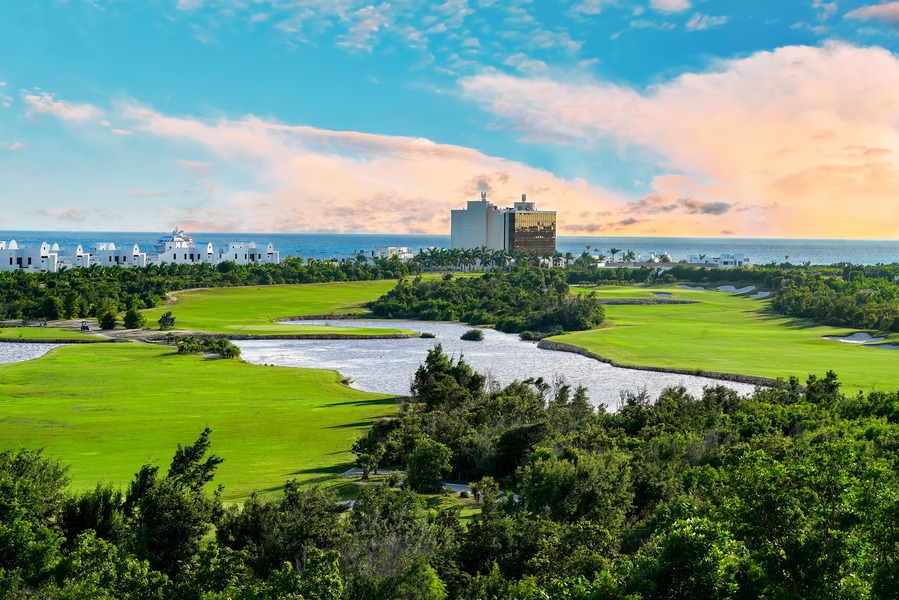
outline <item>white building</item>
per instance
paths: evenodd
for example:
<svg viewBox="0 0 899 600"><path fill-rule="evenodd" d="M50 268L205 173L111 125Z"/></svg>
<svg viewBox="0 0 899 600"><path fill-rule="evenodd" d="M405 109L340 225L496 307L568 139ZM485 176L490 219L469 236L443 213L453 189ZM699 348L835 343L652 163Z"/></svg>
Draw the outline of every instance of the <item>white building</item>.
<svg viewBox="0 0 899 600"><path fill-rule="evenodd" d="M479 248L483 246L489 249L497 250L506 248L506 236L504 222L504 211L486 200L486 192L482 192L480 200L468 201L466 209L451 211L451 248L470 249Z"/></svg>
<svg viewBox="0 0 899 600"><path fill-rule="evenodd" d="M229 261L242 265L255 264L265 264L267 263L276 264L280 262L279 252L274 250L273 244L269 243L266 246L258 245L254 242L233 242L229 244L218 254L216 262Z"/></svg>
<svg viewBox="0 0 899 600"><path fill-rule="evenodd" d="M198 264L205 263L214 265L217 261L217 257L211 242L204 244L196 244L191 240L186 241L180 240L165 242L164 249L157 256L154 262L160 264L166 263L173 264Z"/></svg>
<svg viewBox="0 0 899 600"><path fill-rule="evenodd" d="M132 267L143 267L147 265L147 260L146 253L141 253L137 244L127 245L121 248L117 248L115 244L111 242L97 243L92 250L90 260L92 264L109 267L113 266Z"/></svg>
<svg viewBox="0 0 899 600"><path fill-rule="evenodd" d="M743 253L726 253L718 256L705 256L701 257L697 254L692 254L687 257L687 263L696 266L715 268L723 268L727 269L740 267L745 268L749 268L752 266L751 259Z"/></svg>
<svg viewBox="0 0 899 600"><path fill-rule="evenodd" d="M84 251L82 245L79 244L71 250L63 250L58 253L58 268L66 267L69 268L86 268L90 266L91 262L91 254ZM55 243L53 248L59 248Z"/></svg>
<svg viewBox="0 0 899 600"><path fill-rule="evenodd" d="M51 246L44 241L38 248L19 248L14 239L9 242L0 241L0 269L6 271L23 270L29 272L55 272L58 267L58 254L52 251Z"/></svg>
<svg viewBox="0 0 899 600"><path fill-rule="evenodd" d="M397 256L401 262L408 262L414 258L414 254L410 248L406 247L378 247L371 251L372 258L379 259L384 258L389 259L395 256Z"/></svg>
<svg viewBox="0 0 899 600"><path fill-rule="evenodd" d="M555 253L556 229L556 213L552 211L537 211L533 202L528 202L524 193L520 202L515 202L512 208L500 209L486 200L486 192L482 192L480 200L467 202L467 209L451 211L451 249L473 249L484 247L490 250L527 250L541 256Z"/></svg>

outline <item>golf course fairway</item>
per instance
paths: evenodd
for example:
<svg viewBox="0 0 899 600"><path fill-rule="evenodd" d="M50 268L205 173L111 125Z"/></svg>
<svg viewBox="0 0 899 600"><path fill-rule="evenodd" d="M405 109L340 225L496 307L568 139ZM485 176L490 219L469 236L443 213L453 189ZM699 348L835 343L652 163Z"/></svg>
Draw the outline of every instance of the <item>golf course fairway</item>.
<svg viewBox="0 0 899 600"><path fill-rule="evenodd" d="M256 366L233 360L176 354L171 348L137 343L61 346L40 359L0 366L0 439L6 440L3 449L45 447L45 452L71 467L72 488L82 489L103 481L124 487L148 459L157 460L163 471L167 468L178 444L192 444L206 425L212 429L212 451L225 459L213 483L225 485L224 498L239 501L255 490L266 492L279 489L289 479L308 480L351 467L351 442L376 419L396 411L393 397L354 390L342 384L334 371Z"/></svg>
<svg viewBox="0 0 899 600"><path fill-rule="evenodd" d="M272 322L273 319L305 315L350 314L363 312L362 304L378 298L395 287L397 280L379 280L315 284L276 285L248 287L214 288L174 292L177 303L144 311L148 327L155 327L157 321L164 312L171 311L176 320L175 329L214 333L259 335L335 333L334 328L306 325L288 325ZM342 328L336 334L369 335L410 333L387 327L380 329Z"/></svg>
<svg viewBox="0 0 899 600"><path fill-rule="evenodd" d="M845 392L899 389L899 351L873 348L826 339L823 336L844 336L859 330L822 326L807 320L782 316L773 311L767 298L749 298L752 292L737 295L725 292L683 290L671 285L648 288L603 286L595 288L571 288L574 293L595 292L600 299L656 299L655 293L671 294L671 299L696 301L697 304L669 305L606 305L606 323L602 328L554 337L550 340L578 346L624 366L644 366L732 373L772 378L796 376L803 383L810 373L821 377L830 369L837 374ZM899 334L868 332L896 345Z"/></svg>

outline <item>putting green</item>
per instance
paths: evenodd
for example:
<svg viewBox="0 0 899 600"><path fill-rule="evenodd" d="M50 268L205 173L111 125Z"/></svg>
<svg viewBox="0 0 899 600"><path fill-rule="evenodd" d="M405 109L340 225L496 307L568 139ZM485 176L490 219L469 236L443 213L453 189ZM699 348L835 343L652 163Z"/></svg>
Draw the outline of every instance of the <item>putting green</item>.
<svg viewBox="0 0 899 600"><path fill-rule="evenodd" d="M620 287L572 288L575 293L596 292L599 298L625 298L654 299L654 293L671 293L671 299L694 300L699 304L675 305L606 305L606 325L599 329L557 336L550 339L582 347L622 365L647 366L735 373L773 378L795 376L804 381L809 374L823 376L828 369L836 372L846 391L899 388L899 351L870 348L824 339L824 336L845 336L859 330L819 326L807 320L784 317L770 309L770 299L750 299L751 292L738 295L726 292L682 290L671 285L650 288ZM887 342L897 343L899 334L869 331L874 337L886 337Z"/></svg>
<svg viewBox="0 0 899 600"><path fill-rule="evenodd" d="M367 335L411 333L395 329L339 328L305 325L289 325L273 323L272 319L303 315L346 314L364 312L362 304L378 298L396 286L396 280L371 281L225 288L214 288L176 292L177 304L146 310L147 326L156 328L159 317L165 312L171 310L176 319L176 329L218 333L265 335L288 334L327 334L334 333Z"/></svg>
<svg viewBox="0 0 899 600"><path fill-rule="evenodd" d="M134 343L80 345L57 348L41 359L0 366L0 439L4 440L2 449L18 447L45 447L47 453L70 465L73 488L91 487L101 480L124 486L150 457L166 469L178 444L192 443L207 424L212 430L213 451L225 459L214 481L225 485L225 498L240 501L253 490L274 491L291 478L310 480L347 469L353 459L349 450L353 440L376 419L396 411L393 397L354 390L340 383L335 371L256 366L232 360L176 355L170 348Z"/></svg>

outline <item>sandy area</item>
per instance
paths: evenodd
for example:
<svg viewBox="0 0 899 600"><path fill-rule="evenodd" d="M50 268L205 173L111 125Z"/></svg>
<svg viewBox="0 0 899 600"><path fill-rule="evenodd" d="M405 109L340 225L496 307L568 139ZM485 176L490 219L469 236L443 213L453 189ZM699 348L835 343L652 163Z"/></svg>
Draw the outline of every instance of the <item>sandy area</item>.
<svg viewBox="0 0 899 600"><path fill-rule="evenodd" d="M826 339L835 340L846 343L861 344L869 344L883 341L886 338L873 338L870 334L863 332L857 332L847 336L824 336Z"/></svg>
<svg viewBox="0 0 899 600"><path fill-rule="evenodd" d="M746 286L738 289L731 285L725 285L721 286L718 286L717 289L720 292L728 292L738 294L745 293L754 290L756 286Z"/></svg>
<svg viewBox="0 0 899 600"><path fill-rule="evenodd" d="M662 298L671 298L671 294L667 293L655 293L653 294L655 297Z"/></svg>
<svg viewBox="0 0 899 600"><path fill-rule="evenodd" d="M772 292L764 291L760 291L753 294L748 297L751 298L763 298L768 297L771 293Z"/></svg>
<svg viewBox="0 0 899 600"><path fill-rule="evenodd" d="M697 287L685 285L682 284L677 286L678 288L687 290L696 291L708 291L706 288L702 287Z"/></svg>

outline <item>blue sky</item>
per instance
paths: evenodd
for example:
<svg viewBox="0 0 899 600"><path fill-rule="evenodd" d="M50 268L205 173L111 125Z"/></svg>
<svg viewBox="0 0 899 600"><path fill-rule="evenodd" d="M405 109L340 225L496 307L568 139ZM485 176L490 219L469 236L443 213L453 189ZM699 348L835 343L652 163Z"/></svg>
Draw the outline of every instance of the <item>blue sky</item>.
<svg viewBox="0 0 899 600"><path fill-rule="evenodd" d="M448 232L448 212L484 190L501 206L525 192L543 208L558 210L562 234L800 237L895 237L899 101L899 62L895 57L899 2L636 0L376 2L349 0L38 0L0 5L0 218L6 229L168 230L175 224L197 231L323 231Z"/></svg>

